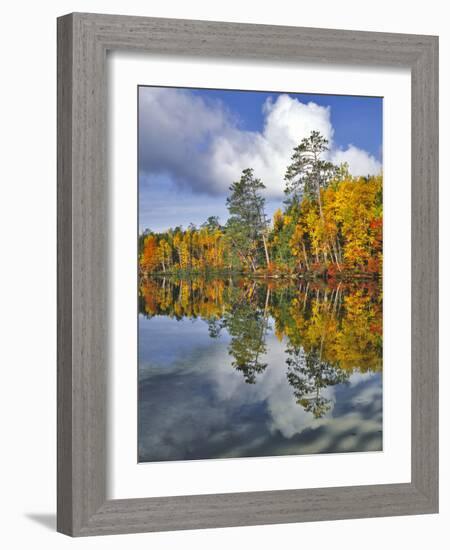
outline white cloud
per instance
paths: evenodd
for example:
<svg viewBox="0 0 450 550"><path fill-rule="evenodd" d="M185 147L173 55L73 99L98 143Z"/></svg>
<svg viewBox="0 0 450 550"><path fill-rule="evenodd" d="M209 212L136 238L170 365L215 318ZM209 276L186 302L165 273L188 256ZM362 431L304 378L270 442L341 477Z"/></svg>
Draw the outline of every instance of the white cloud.
<svg viewBox="0 0 450 550"><path fill-rule="evenodd" d="M214 139L211 146L211 168L214 180L221 183L226 189L232 181L239 177L242 170L248 167L254 168L255 174L262 179L266 186L268 196L282 196L284 186L283 177L294 148L302 138L307 136L315 129L321 132L325 137L331 141L333 136L333 130L330 120L330 109L311 103L305 104L286 95L280 95L276 101L265 101L263 112L265 119L264 127L262 132L246 132L236 129Z"/></svg>
<svg viewBox="0 0 450 550"><path fill-rule="evenodd" d="M350 173L356 176L364 176L378 174L381 172L381 165L374 157L363 150L358 148L353 145L349 145L347 150L338 149L331 152L330 158L335 164L348 163Z"/></svg>
<svg viewBox="0 0 450 550"><path fill-rule="evenodd" d="M329 140L330 150L329 158L335 162L348 162L353 175L379 174L381 167L374 157L352 145L345 150L335 148L333 144L334 130L331 123L330 108L317 105L313 102L303 103L285 94L281 95L274 101L269 98L263 106L264 126L261 132L246 131L242 129L237 118L219 102L210 102L185 90L154 88L141 88L140 103L140 152L141 168L144 172L156 174L167 174L176 181L178 185L213 194L226 192L232 182L239 178L243 169L250 167L254 168L256 176L262 179L266 186L268 197L282 197L284 185L283 178L294 147L313 130L317 130Z"/></svg>

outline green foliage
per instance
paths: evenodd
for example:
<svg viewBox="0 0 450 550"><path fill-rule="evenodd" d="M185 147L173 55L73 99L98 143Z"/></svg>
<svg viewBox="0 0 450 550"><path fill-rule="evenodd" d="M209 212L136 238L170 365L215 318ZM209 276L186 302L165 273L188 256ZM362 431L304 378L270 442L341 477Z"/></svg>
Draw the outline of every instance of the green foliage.
<svg viewBox="0 0 450 550"><path fill-rule="evenodd" d="M269 261L266 243L266 235L268 224L265 212L265 200L261 193L265 186L262 181L254 176L253 169L244 169L240 179L230 186L231 193L226 202L230 217L226 225L233 237L231 242L237 253L244 256L255 272L261 253L261 245L263 246L268 265Z"/></svg>
<svg viewBox="0 0 450 550"><path fill-rule="evenodd" d="M319 354L316 350L306 353L302 347L289 345L286 350L289 357L286 361L288 365L287 377L290 384L294 389L294 395L298 404L302 406L305 410L312 413L315 418L321 418L330 408L330 400L321 395L321 391L325 388L348 381L349 373L338 366L330 364L322 360Z"/></svg>
<svg viewBox="0 0 450 550"><path fill-rule="evenodd" d="M328 151L328 140L323 137L318 131L313 131L308 138L304 138L298 146L294 148L294 152L291 158L292 163L288 167L285 174L285 193L288 198L288 203L296 203L300 202L301 198L305 197L313 200L320 197L320 190L326 187L335 174L337 169L331 162L323 160L321 156Z"/></svg>
<svg viewBox="0 0 450 550"><path fill-rule="evenodd" d="M263 312L253 307L252 302L242 301L229 311L225 316L223 325L226 327L231 337L231 341L229 347L229 354L233 357L232 365L235 369L243 373L245 381L250 384L254 384L256 380L256 375L264 371L267 367L267 363L263 362L263 357L266 352L266 333L268 329L268 321Z"/></svg>

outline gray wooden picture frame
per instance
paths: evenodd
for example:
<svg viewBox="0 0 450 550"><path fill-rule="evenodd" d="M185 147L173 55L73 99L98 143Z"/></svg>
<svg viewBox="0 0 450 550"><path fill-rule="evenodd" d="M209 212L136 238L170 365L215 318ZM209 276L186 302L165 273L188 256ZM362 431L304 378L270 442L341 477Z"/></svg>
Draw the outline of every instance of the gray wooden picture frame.
<svg viewBox="0 0 450 550"><path fill-rule="evenodd" d="M58 18L58 481L57 530L73 536L252 525L430 513L438 512L438 37L290 27L75 13ZM106 147L106 51L124 49L159 54L226 57L261 60L410 67L412 77L412 365L411 417L412 421L412 476L411 483L117 500L107 500L106 437L107 416L106 395L108 357L107 303L108 289L108 189Z"/></svg>

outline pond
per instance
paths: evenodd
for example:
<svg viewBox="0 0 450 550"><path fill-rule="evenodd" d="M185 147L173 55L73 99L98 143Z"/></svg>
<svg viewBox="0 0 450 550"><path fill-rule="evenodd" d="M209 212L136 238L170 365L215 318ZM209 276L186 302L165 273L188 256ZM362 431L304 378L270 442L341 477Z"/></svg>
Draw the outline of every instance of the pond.
<svg viewBox="0 0 450 550"><path fill-rule="evenodd" d="M138 456L140 462L373 451L382 451L382 295L379 281L356 282L256 279L237 277L153 277L140 281L139 320Z"/></svg>

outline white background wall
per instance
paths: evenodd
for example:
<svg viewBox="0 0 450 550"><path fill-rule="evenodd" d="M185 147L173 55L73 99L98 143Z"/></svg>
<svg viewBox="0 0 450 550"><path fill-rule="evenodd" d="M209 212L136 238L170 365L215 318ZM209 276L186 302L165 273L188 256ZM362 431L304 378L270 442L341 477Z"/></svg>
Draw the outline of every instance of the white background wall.
<svg viewBox="0 0 450 550"><path fill-rule="evenodd" d="M71 547L82 548L161 548L272 548L284 544L298 547L363 549L448 547L450 514L449 457L449 404L446 390L450 381L447 349L441 351L441 514L432 516L359 520L295 525L254 527L71 540L54 532L55 516L56 297L56 16L73 11L84 11L127 14L378 31L440 34L441 130L441 240L442 244L441 277L444 285L441 307L441 340L445 346L449 330L449 293L445 291L445 278L450 267L446 235L450 231L448 171L445 166L450 146L448 134L450 85L450 32L446 3L439 0L396 2L389 0L366 2L355 0L308 2L277 0L273 2L230 0L219 2L195 0L167 0L159 3L134 0L111 0L107 3L96 0L66 0L39 2L17 0L3 3L1 12L0 53L1 84L0 89L0 261L1 363L0 406L1 431L0 500L2 524L0 536L3 548L41 547L46 549Z"/></svg>

